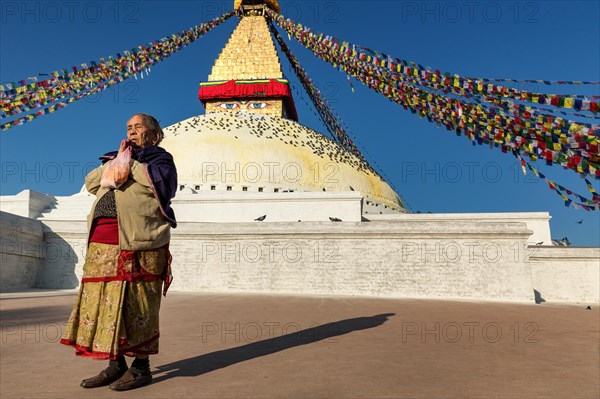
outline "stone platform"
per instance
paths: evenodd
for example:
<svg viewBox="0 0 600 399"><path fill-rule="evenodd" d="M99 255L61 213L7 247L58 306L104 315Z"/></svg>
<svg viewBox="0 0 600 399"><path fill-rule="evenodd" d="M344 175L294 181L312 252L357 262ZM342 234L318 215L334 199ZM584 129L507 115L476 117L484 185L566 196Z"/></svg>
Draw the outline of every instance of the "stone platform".
<svg viewBox="0 0 600 399"><path fill-rule="evenodd" d="M0 316L2 331L0 347L0 394L2 398L300 398L567 398L596 398L600 393L600 313L596 304L588 311L585 305L513 304L509 303L339 297L213 294L169 292L161 310L160 354L150 358L155 380L152 385L130 392L113 392L106 387L88 390L79 387L80 380L96 374L106 363L75 357L73 348L57 344L75 299L75 291L38 291L0 295Z"/></svg>

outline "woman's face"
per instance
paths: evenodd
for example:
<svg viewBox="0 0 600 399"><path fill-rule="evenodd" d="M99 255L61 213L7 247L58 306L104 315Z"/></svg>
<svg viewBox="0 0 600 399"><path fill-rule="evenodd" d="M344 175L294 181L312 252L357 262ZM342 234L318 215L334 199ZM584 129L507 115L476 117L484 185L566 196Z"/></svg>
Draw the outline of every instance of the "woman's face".
<svg viewBox="0 0 600 399"><path fill-rule="evenodd" d="M128 121L127 128L127 135L128 139L134 147L145 147L153 145L153 135L145 125L144 125L142 117L138 115L136 115Z"/></svg>

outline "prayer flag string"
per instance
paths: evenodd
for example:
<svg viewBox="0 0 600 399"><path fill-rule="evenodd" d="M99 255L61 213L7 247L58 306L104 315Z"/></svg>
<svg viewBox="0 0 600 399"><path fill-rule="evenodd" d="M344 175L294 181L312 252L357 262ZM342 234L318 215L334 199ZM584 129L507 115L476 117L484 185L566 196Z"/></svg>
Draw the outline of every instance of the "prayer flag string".
<svg viewBox="0 0 600 399"><path fill-rule="evenodd" d="M600 210L600 195L598 195L589 180L585 179L586 184L592 195L592 200L589 199L549 179L542 173L522 158L517 150L514 150L513 153L520 162L523 170L523 174L526 175L527 168L537 177L546 181L550 189L557 193L564 201L566 206L572 206L576 209L583 209L587 211L596 210ZM577 200L582 202L573 202ZM573 199L567 198L572 197Z"/></svg>
<svg viewBox="0 0 600 399"><path fill-rule="evenodd" d="M109 57L90 62L90 66L83 64L79 67L75 66L48 74L39 74L51 78L40 81L36 78L28 78L33 82L22 80L18 83L6 83L0 86L0 120L16 116L14 120L0 125L0 129L4 130L33 120L42 115L53 112L57 109L63 108L68 104L85 96L96 93L133 76L137 79L138 74L143 78L144 74L148 75L152 66L192 43L209 31L237 13L231 11L208 22L150 43Z"/></svg>
<svg viewBox="0 0 600 399"><path fill-rule="evenodd" d="M534 160L542 157L548 165L559 164L574 171L584 177L591 176L600 180L600 125L578 122L569 118L581 115L598 120L598 103L593 96L542 94L516 90L493 84L485 80L446 76L426 68L359 47L315 32L267 9L268 16L283 29L318 57L415 114L449 130L453 130L459 135L463 134L475 144L486 144L492 147L498 147L504 152L516 150ZM547 113L538 104L578 111L578 114L567 113L565 118ZM577 85L585 82L570 82Z"/></svg>

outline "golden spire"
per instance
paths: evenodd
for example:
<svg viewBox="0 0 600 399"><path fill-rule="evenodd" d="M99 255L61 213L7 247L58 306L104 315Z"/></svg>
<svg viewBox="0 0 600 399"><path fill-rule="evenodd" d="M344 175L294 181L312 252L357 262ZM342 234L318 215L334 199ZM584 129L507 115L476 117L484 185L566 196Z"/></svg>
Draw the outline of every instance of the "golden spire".
<svg viewBox="0 0 600 399"><path fill-rule="evenodd" d="M234 0L234 9L237 10L243 5L256 5L265 4L270 8L277 13L281 12L280 11L280 9L279 2L276 0L262 0L264 1L258 0Z"/></svg>
<svg viewBox="0 0 600 399"><path fill-rule="evenodd" d="M206 113L221 112L236 112L241 110L298 120L288 81L284 79L280 62L264 12L265 6L279 11L278 1L240 0L235 3L236 8L241 7L240 21L216 61L208 78L208 82L201 83L199 96L206 109Z"/></svg>
<svg viewBox="0 0 600 399"><path fill-rule="evenodd" d="M208 78L209 81L259 79L283 77L279 58L266 21L263 16L247 16L242 18L217 59Z"/></svg>

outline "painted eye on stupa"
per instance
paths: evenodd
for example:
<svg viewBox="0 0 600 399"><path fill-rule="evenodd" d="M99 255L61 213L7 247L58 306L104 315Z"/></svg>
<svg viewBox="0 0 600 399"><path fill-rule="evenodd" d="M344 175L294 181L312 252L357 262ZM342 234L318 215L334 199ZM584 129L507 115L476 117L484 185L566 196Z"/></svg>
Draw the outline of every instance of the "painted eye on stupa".
<svg viewBox="0 0 600 399"><path fill-rule="evenodd" d="M264 102L258 102L256 103L252 103L248 104L247 108L250 109L263 109L271 105L271 104Z"/></svg>
<svg viewBox="0 0 600 399"><path fill-rule="evenodd" d="M230 110L234 109L239 108L239 104L237 103L223 103L219 105L222 108Z"/></svg>

